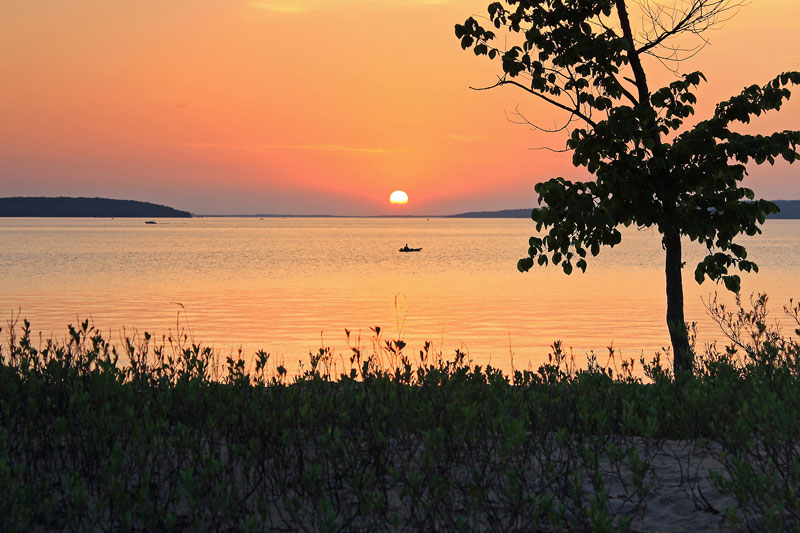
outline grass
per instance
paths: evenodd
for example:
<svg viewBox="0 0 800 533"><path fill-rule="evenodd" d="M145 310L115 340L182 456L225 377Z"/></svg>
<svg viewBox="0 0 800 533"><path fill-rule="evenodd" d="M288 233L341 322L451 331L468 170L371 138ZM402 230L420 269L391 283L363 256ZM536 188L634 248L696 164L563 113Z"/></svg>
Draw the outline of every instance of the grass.
<svg viewBox="0 0 800 533"><path fill-rule="evenodd" d="M694 505L732 529L800 530L800 345L767 323L766 297L756 297L749 310L712 304L711 311L730 341L726 348L708 347L697 355L696 377L676 383L659 355L642 361L645 378L635 377L633 361L621 362L618 372L591 359L585 369L574 368L557 342L547 364L534 371L503 372L471 364L460 351L449 362L425 349L411 355L402 340L383 340L375 329L371 350L353 347L347 368L340 371L329 348L310 355L300 375L292 378L263 351L256 354L249 367L240 354L218 364L213 351L180 338L156 341L148 335L114 346L87 322L71 327L67 340L32 342L29 323L9 325L0 361L0 529L115 530L478 530L626 530L639 527L653 510L651 494L659 483L654 469L676 442L714 458L712 472L699 465L684 472ZM713 489L731 503L718 508L700 481L710 476ZM784 309L800 329L800 304Z"/></svg>

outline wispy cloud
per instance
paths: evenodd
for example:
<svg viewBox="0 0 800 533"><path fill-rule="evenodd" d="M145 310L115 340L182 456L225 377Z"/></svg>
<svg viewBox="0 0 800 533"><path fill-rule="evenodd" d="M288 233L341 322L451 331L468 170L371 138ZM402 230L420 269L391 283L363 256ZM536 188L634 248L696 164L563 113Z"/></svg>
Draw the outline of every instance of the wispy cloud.
<svg viewBox="0 0 800 533"><path fill-rule="evenodd" d="M312 8L308 5L300 2L282 1L273 2L271 1L252 1L250 6L258 9L280 13L289 14L304 12Z"/></svg>
<svg viewBox="0 0 800 533"><path fill-rule="evenodd" d="M216 143L178 143L182 147L196 149L218 149L234 151L258 152L288 150L307 151L352 153L370 155L378 155L404 153L409 152L408 148L366 147L335 144L238 144Z"/></svg>
<svg viewBox="0 0 800 533"><path fill-rule="evenodd" d="M451 2L452 0L248 0L248 5L254 8L275 13L288 14L294 14L339 7L343 5L367 5L382 6L403 5L407 6L420 5L437 5Z"/></svg>

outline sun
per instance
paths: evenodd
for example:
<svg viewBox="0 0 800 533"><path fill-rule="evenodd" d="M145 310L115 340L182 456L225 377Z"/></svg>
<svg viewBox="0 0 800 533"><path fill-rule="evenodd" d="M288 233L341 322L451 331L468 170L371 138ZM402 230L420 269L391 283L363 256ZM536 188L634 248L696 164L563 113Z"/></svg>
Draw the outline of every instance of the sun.
<svg viewBox="0 0 800 533"><path fill-rule="evenodd" d="M389 199L391 204L406 204L408 201L408 196L405 192L400 190L395 190L397 191L392 192Z"/></svg>

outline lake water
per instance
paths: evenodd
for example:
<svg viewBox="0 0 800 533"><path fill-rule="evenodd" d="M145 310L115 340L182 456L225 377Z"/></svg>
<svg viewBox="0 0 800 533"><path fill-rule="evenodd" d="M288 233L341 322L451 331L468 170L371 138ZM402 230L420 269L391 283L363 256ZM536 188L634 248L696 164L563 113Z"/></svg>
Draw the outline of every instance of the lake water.
<svg viewBox="0 0 800 533"><path fill-rule="evenodd" d="M5 321L20 310L44 336L65 337L66 325L87 317L117 342L122 332L147 331L160 335L175 331L177 318L195 339L226 353L242 348L247 356L262 348L291 367L323 343L342 355L350 354L344 328L362 336L362 345L370 346L371 326L381 326L384 338L403 338L415 354L427 339L447 357L462 348L476 362L510 369L512 353L516 369L545 361L553 340L561 340L578 357L591 350L604 354L611 343L626 356L650 354L668 345L665 316L663 256L658 235L650 230L625 229L622 244L593 258L585 274L564 275L559 268L537 269L523 275L516 270L516 260L525 255L534 224L528 219L200 218L158 220L158 224L146 225L142 219L0 219L0 311ZM751 258L761 266L760 274L743 276L743 293L767 292L775 319L790 298L800 298L800 220L769 220L761 236L743 239ZM714 283L695 284L692 271L703 250L698 245L686 244L684 278L687 321L698 321L700 342L723 338L706 313L703 302L716 291L728 302L733 298ZM421 253L397 253L405 245L424 248Z"/></svg>

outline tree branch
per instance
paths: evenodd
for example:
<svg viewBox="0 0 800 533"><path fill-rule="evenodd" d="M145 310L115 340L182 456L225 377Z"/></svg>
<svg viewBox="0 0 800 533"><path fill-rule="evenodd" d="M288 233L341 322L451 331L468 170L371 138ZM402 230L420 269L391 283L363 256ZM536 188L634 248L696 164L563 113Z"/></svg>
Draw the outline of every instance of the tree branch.
<svg viewBox="0 0 800 533"><path fill-rule="evenodd" d="M491 86L478 88L474 87L470 87L471 89L479 91L488 90L504 85L510 85L515 86L539 98L544 100L552 105L576 116L594 128L597 124L589 117L578 109L573 109L524 85L518 82L505 79L501 79L495 84Z"/></svg>
<svg viewBox="0 0 800 533"><path fill-rule="evenodd" d="M691 0L691 4L683 10L674 6L669 14L663 15L671 19L671 24L663 24L662 15L669 10L657 3L654 10L647 1L640 4L647 14L644 18L648 19L653 28L654 36L636 50L638 54L649 53L670 38L681 33L691 33L698 36L707 29L729 18L720 20L720 15L737 8L744 4L746 0ZM691 51L696 53L697 49L702 48L708 43L704 38L704 43ZM687 58L677 57L672 61L681 61ZM649 37L650 31L643 32L645 37ZM675 48L674 53L679 49Z"/></svg>

